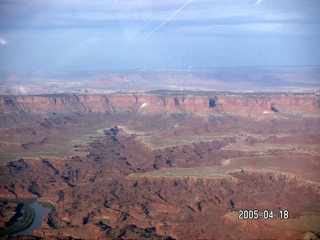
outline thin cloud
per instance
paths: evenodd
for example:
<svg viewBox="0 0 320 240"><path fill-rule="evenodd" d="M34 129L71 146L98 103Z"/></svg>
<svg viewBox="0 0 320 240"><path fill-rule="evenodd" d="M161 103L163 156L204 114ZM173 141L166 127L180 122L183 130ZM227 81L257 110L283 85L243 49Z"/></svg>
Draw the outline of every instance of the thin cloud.
<svg viewBox="0 0 320 240"><path fill-rule="evenodd" d="M107 1L95 0L88 2L83 0L79 0L79 5L70 0L49 0L44 2L37 0L31 0L17 5L8 1L0 2L0 12L3 16L0 22L0 29L50 29L73 28L82 29L89 28L112 29L118 29L123 26L134 27L133 31L147 28L149 33L157 30L166 24L165 19L174 20L175 22L188 21L192 22L199 21L220 21L226 24L231 21L242 22L294 21L303 23L312 22L319 22L318 14L320 7L314 0L309 0L315 4L302 3L298 0L293 0L289 2L285 1L278 4L276 0L229 0L225 1L213 0L198 0L192 2L192 7L184 7L192 1L188 0L178 0L174 1L166 0L159 1L145 0L111 0ZM178 13L182 5L183 13ZM254 4L261 4L260 8ZM154 25L157 21L159 25ZM152 25L156 27L151 29Z"/></svg>
<svg viewBox="0 0 320 240"><path fill-rule="evenodd" d="M6 45L8 43L7 40L1 37L0 38L0 45Z"/></svg>

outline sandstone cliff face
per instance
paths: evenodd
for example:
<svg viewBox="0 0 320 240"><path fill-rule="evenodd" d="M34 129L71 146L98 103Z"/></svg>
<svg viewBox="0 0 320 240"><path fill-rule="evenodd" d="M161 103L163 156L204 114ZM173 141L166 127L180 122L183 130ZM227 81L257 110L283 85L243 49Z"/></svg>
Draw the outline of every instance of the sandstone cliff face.
<svg viewBox="0 0 320 240"><path fill-rule="evenodd" d="M36 113L34 114L53 112L60 113L77 112L86 114L91 112L112 113L117 113L136 112L144 114L188 113L199 114L201 115L206 114L230 115L250 117L266 117L278 114L287 114L320 115L320 96L315 94L241 94L218 94L208 96L198 95L177 95L145 94L121 94L99 95L60 95L30 96L6 96L0 97L0 111L5 114L16 113Z"/></svg>

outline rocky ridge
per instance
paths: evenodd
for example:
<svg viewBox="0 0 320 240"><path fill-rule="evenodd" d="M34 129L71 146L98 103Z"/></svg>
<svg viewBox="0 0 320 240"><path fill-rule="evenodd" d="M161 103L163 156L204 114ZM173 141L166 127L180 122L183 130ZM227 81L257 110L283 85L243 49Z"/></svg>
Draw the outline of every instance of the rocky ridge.
<svg viewBox="0 0 320 240"><path fill-rule="evenodd" d="M218 93L207 95L190 95L179 93L177 94L121 94L99 95L70 95L16 96L4 96L0 97L0 110L2 114L18 113L44 113L48 112L65 113L76 112L88 114L93 112L112 113L136 112L144 114L190 113L195 114L225 114L248 117L253 116L272 115L277 113L288 114L320 115L320 96L316 94L246 94Z"/></svg>

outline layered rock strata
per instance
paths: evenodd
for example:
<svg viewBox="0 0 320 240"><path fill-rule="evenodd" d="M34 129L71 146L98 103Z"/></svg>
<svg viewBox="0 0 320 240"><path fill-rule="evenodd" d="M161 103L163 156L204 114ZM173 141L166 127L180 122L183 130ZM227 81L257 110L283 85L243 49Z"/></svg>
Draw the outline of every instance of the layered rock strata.
<svg viewBox="0 0 320 240"><path fill-rule="evenodd" d="M189 95L181 94L121 94L99 95L57 95L29 96L4 96L0 97L0 111L5 114L16 112L35 113L55 112L59 113L78 112L84 113L99 112L119 113L130 112L137 112L145 114L187 113L198 114L228 114L237 116L257 116L280 113L287 114L320 115L320 96L315 94L229 94L219 93L207 95Z"/></svg>

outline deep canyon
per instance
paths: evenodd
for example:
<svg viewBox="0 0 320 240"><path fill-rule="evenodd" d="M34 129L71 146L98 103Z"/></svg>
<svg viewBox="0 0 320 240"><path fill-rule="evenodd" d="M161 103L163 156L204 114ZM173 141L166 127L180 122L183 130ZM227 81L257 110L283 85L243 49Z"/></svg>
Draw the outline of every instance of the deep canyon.
<svg viewBox="0 0 320 240"><path fill-rule="evenodd" d="M0 96L0 172L0 199L33 198L53 205L55 209L44 217L41 228L22 238L44 237L48 239L64 238L97 239L139 239L143 238L160 239L317 239L320 235L320 93L247 93L156 91L155 92L130 94L77 95L73 94ZM261 218L255 219L239 219L240 210L258 210ZM265 210L273 212L277 218L269 219L262 217ZM282 220L279 212L286 210L290 215Z"/></svg>

